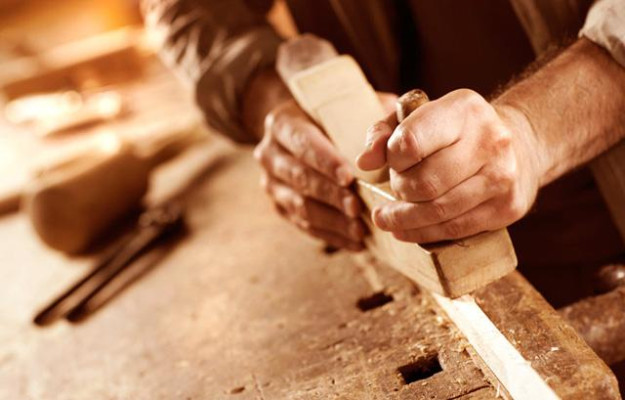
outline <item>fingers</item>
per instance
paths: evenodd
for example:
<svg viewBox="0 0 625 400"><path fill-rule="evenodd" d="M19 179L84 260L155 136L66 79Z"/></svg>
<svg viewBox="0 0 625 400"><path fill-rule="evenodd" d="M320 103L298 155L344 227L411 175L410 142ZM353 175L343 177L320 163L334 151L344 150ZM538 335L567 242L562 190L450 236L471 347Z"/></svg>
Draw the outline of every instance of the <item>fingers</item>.
<svg viewBox="0 0 625 400"><path fill-rule="evenodd" d="M433 154L414 166L400 173L391 170L391 189L403 200L415 202L430 201L441 196L477 173L487 161L482 159L483 152L475 151L472 144L467 145L467 140L462 140Z"/></svg>
<svg viewBox="0 0 625 400"><path fill-rule="evenodd" d="M437 212L442 216L437 223L429 225L405 221L409 219L419 218L414 214L407 215L411 212L402 210L403 215L385 216L377 216L376 222L383 226L385 230L390 230L397 239L404 241L420 243L428 243L462 238L486 231L502 228L520 219L529 210L534 197L523 192L528 189L521 187L508 176L497 172L481 173L482 179L472 178L461 186L466 193L452 191L444 196L458 196L463 201L470 201L468 206L455 208L454 203L459 203L450 198L438 203L436 207L443 205L443 210L433 211L428 217L422 212L421 219L431 218L435 222ZM488 193L489 199L482 202L471 208L471 206L479 202L484 193Z"/></svg>
<svg viewBox="0 0 625 400"><path fill-rule="evenodd" d="M263 185L268 193L274 200L277 207L281 214L302 229L313 235L326 241L333 246L358 250L362 248L362 241L366 233L366 228L361 220L354 218L349 218L337 210L324 204L303 196L281 182L265 175L263 179Z"/></svg>
<svg viewBox="0 0 625 400"><path fill-rule="evenodd" d="M393 131L392 127L385 121L381 121L371 126L367 131L365 149L356 159L356 165L361 169L365 171L374 170L384 167L386 164L386 144Z"/></svg>
<svg viewBox="0 0 625 400"><path fill-rule="evenodd" d="M398 240L419 243L429 243L463 238L470 236L489 230L493 230L502 227L497 224L492 222L497 210L493 202L489 201L458 217L442 223L418 229L393 232L393 234Z"/></svg>
<svg viewBox="0 0 625 400"><path fill-rule="evenodd" d="M282 108L270 114L265 122L265 130L273 136L275 140L296 158L316 171L342 186L348 186L354 179L352 172L347 162L338 152L334 146L318 127L313 123L295 103L288 102Z"/></svg>
<svg viewBox="0 0 625 400"><path fill-rule="evenodd" d="M387 162L387 143L393 132L393 130L397 125L397 120L394 111L384 120L378 122L367 129L365 148L356 160L356 165L361 169L366 171L379 169L385 166Z"/></svg>
<svg viewBox="0 0 625 400"><path fill-rule="evenodd" d="M452 114L453 108L448 95L423 105L413 112L397 127L388 141L387 148L387 158L390 168L397 172L401 172L415 165L436 152L455 143L460 137L458 126L457 115Z"/></svg>
<svg viewBox="0 0 625 400"><path fill-rule="evenodd" d="M479 174L470 178L439 198L429 201L415 203L402 201L393 202L377 207L372 212L372 217L374 224L383 230L396 232L417 229L441 223L457 217L469 211L482 203L504 191L503 187L497 188L490 187L491 181L484 175Z"/></svg>
<svg viewBox="0 0 625 400"><path fill-rule="evenodd" d="M349 216L355 218L361 214L362 208L360 201L354 193L348 189L340 186L325 176L305 165L282 148L276 142L268 141L261 144L255 154L268 173L278 179L286 183L301 195L310 197L342 211Z"/></svg>
<svg viewBox="0 0 625 400"><path fill-rule="evenodd" d="M362 242L367 229L359 217L363 209L360 201L349 185L354 179L350 166L319 128L312 122L293 101L287 102L273 110L265 121L265 133L261 142L255 150L254 155L259 160L264 171L262 182L279 212L303 230L335 247L359 250L363 248Z"/></svg>

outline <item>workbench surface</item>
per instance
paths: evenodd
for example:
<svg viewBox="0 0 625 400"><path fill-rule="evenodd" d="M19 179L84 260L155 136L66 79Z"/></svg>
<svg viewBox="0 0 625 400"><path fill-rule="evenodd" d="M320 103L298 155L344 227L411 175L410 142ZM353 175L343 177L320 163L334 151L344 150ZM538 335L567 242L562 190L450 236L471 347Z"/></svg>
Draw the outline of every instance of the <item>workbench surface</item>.
<svg viewBox="0 0 625 400"><path fill-rule="evenodd" d="M434 312L428 302L410 282L389 270L375 267L363 255L358 260L343 252L324 254L322 245L281 220L258 185L259 172L249 149L238 149L222 140L212 139L158 172L149 197L152 203L164 199L191 175L198 175L186 196L188 232L184 238L143 258L130 275L140 275L85 321L74 324L63 321L42 329L32 323L33 314L93 265L94 257L68 258L40 244L23 213L0 218L0 399L58 399L113 398L119 399L314 398L436 398L494 398L496 393L465 350L467 344L443 316ZM108 127L115 130L133 129L157 118L193 118L192 103L171 76L154 66L149 79L124 89L125 96L133 98L133 117ZM439 360L444 372L407 385L398 369L419 360L434 373ZM58 141L45 145L15 135L29 135L13 128L4 139L18 144L21 152L35 152L46 146L59 146ZM357 302L383 290L395 300L365 312L358 307ZM417 372L408 367L403 370L408 379Z"/></svg>
<svg viewBox="0 0 625 400"><path fill-rule="evenodd" d="M93 266L94 257L69 258L46 248L36 237L24 214L5 215L0 221L0 399L377 399L495 399L502 389L490 383L476 363L474 350L430 299L405 278L361 255L355 257L342 251L327 255L322 245L281 220L258 185L259 171L249 149L237 147L214 137L158 172L148 202L157 203L192 181L184 196L188 228L185 236L145 256L124 280L109 302L83 322L72 324L63 321L42 329L31 322L35 312ZM133 101L133 116L108 128L118 130L140 127L157 119L191 119L197 116L190 100L174 78L157 65L147 78L122 90ZM5 141L19 143L21 151L34 151L42 145L25 145L24 133L8 127L0 133Z"/></svg>

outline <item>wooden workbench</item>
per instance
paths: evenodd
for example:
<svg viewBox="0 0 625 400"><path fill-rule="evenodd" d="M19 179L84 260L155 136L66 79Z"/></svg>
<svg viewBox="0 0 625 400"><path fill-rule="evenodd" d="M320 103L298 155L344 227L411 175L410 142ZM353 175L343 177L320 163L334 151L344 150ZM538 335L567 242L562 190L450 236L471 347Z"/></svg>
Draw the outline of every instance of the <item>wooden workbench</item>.
<svg viewBox="0 0 625 400"><path fill-rule="evenodd" d="M259 171L248 149L238 149L216 138L158 172L150 198L155 203L185 184L186 177L196 176L186 194L188 233L181 239L143 259L127 285L89 319L75 325L63 322L41 329L31 323L34 312L86 271L93 262L93 257L68 258L44 247L34 235L25 216L18 214L0 218L0 399L397 399L492 399L503 393L468 343L431 299L406 279L361 255L355 258L343 252L325 254L322 246L279 218L258 185ZM108 127L117 130L135 128L159 118L195 118L191 102L170 75L154 64L145 80L133 83L121 91L132 99L134 116ZM577 376L579 370L558 364L558 355L530 361L540 364L548 377L558 380L563 375ZM605 367L606 376L583 383L579 388L611 398L614 381ZM27 140L13 127L0 133L26 155L44 146ZM382 291L389 297L385 299L371 296ZM589 350L582 350L580 356L596 361L587 357ZM489 302L488 291L480 299ZM510 310L524 299L516 299ZM577 383L568 382L574 391Z"/></svg>

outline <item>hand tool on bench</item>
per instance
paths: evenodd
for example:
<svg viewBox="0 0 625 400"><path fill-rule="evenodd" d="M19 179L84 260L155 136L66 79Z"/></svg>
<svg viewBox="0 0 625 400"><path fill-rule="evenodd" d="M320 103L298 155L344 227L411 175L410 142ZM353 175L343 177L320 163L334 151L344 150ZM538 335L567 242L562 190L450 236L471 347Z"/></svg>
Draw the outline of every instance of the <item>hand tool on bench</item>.
<svg viewBox="0 0 625 400"><path fill-rule="evenodd" d="M102 262L53 301L35 316L34 323L41 326L49 324L60 318L64 317L73 323L81 320L91 313L96 307L92 304L95 297L105 289L114 279L131 266L134 261L160 239L171 233L181 226L183 221L183 211L181 205L177 203L171 203L152 208L146 211L140 216L137 228L128 240L127 240L109 256L104 258Z"/></svg>
<svg viewBox="0 0 625 400"><path fill-rule="evenodd" d="M203 132L197 125L174 128L169 127L168 132L144 143L131 143L113 135L103 136L103 141L70 158L40 170L24 190L22 202L38 235L50 247L68 253L77 253L85 250L107 231L112 225L131 212L140 208L142 200L148 189L151 172L154 168L172 158L204 137Z"/></svg>
<svg viewBox="0 0 625 400"><path fill-rule="evenodd" d="M354 59L346 55L339 56L330 44L308 35L306 35L282 45L278 52L277 68L279 73L298 103L314 121L320 125L351 164L357 177L356 186L360 196L369 209L384 203L396 200L386 179L389 172L385 169L367 172L359 170L353 163L363 147L367 128L385 117L385 112L375 92ZM512 243L505 229L483 233L462 240L425 246L397 241L390 233L383 231L372 225L368 212L363 217L368 223L372 234L367 240L368 248L387 263L429 291L451 297L457 297L470 292L495 280L514 270L517 262ZM405 98L404 112L410 111L409 99ZM418 101L411 106L419 106Z"/></svg>

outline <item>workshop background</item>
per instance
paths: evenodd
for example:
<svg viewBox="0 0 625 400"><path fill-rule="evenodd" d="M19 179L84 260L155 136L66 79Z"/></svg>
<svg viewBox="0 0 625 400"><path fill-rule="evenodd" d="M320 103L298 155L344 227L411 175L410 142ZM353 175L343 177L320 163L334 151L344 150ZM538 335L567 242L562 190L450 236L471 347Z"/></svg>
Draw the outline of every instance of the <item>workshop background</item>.
<svg viewBox="0 0 625 400"><path fill-rule="evenodd" d="M258 185L259 173L249 147L239 148L207 128L189 90L158 59L155 39L144 32L138 0L0 0L0 399L250 399L371 398L490 399L508 396L468 341L433 300L403 276L366 256L330 251L278 218ZM613 338L595 337L586 303L553 304L561 311L555 312L522 277L514 275L512 284L541 316L535 324L552 323L535 340L563 340L572 350L559 358L557 345L549 347L555 356L527 349L545 382L552 379L567 398L583 398L588 393L610 395L614 386L606 366L577 337L562 339L557 335L575 326L603 360L607 361L623 388L625 376L625 340L618 349L600 347ZM277 1L268 17L284 37L297 34L283 1ZM606 313L620 314L625 292L620 289L604 302ZM533 341L534 333L519 326L509 339ZM493 307L492 313L506 321L508 309ZM625 332L623 317L609 321ZM73 290L72 285L85 277L83 284Z"/></svg>

